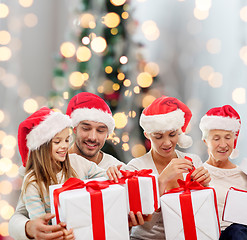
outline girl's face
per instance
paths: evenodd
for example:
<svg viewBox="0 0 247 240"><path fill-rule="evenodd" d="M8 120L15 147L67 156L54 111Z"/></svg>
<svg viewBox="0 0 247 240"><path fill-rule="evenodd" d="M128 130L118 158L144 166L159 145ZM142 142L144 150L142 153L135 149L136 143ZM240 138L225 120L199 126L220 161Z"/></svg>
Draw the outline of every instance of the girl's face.
<svg viewBox="0 0 247 240"><path fill-rule="evenodd" d="M60 162L61 162L65 161L67 152L68 152L69 147L69 143L70 133L69 128L65 128L65 129L55 135L52 139L52 157L55 161Z"/></svg>
<svg viewBox="0 0 247 240"><path fill-rule="evenodd" d="M207 139L203 141L205 142L208 148L210 159L218 161L223 161L228 159L234 148L234 142L235 136L233 132L224 130L210 130Z"/></svg>
<svg viewBox="0 0 247 240"><path fill-rule="evenodd" d="M178 139L179 133L178 135L178 130L169 130L171 131L161 132L157 132L149 134L145 134L149 139L151 142L152 150L159 155L166 158L169 157L173 157L176 145L177 145Z"/></svg>

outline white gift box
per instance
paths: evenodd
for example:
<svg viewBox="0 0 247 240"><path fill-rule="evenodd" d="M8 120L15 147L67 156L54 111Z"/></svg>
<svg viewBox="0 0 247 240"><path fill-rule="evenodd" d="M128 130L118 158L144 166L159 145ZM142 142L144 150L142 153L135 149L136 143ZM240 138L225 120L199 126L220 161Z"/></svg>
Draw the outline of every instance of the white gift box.
<svg viewBox="0 0 247 240"><path fill-rule="evenodd" d="M204 189L202 190L191 190L191 200L193 211L193 216L195 225L192 227L195 229L196 235L194 238L189 238L188 240L195 239L202 240L218 240L220 233L219 221L217 211L217 204L215 196L213 189ZM183 222L182 218L180 198L179 195L184 192L178 192L176 193L172 193L164 194L160 199L166 238L168 240L187 240L187 238L185 238ZM190 228L193 221L189 221Z"/></svg>
<svg viewBox="0 0 247 240"><path fill-rule="evenodd" d="M247 191L242 190L231 187L228 191L227 194L225 201L224 209L222 218L225 221L247 225L247 214L246 216L247 210Z"/></svg>
<svg viewBox="0 0 247 240"><path fill-rule="evenodd" d="M59 198L60 206L58 207L60 220L67 224L67 229L73 228L74 234L76 239L87 240L95 240L93 233L92 215L91 202L91 197L89 192L84 188L80 188L82 189L71 190L60 193ZM101 190L102 194L103 206L104 220L99 223L103 224L105 231L105 238L101 237L96 239L117 240L115 239L125 240L129 239L128 215L127 214L127 201L126 192L123 186L115 184ZM61 188L61 184L50 186L51 213L55 213L53 198L53 191L58 188ZM95 226L96 231L98 226Z"/></svg>
<svg viewBox="0 0 247 240"><path fill-rule="evenodd" d="M147 174L150 176L141 176L135 175L132 177L126 179L126 188L128 200L128 212L132 211L135 213L140 210L143 214L151 214L159 208L160 208L160 201L158 184L157 177L155 174ZM139 171L136 171L137 175Z"/></svg>

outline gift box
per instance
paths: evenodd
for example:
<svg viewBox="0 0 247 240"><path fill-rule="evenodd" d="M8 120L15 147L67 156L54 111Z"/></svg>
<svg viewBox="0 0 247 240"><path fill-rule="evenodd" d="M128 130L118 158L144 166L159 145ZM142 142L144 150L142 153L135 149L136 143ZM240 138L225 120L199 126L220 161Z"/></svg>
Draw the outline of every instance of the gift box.
<svg viewBox="0 0 247 240"><path fill-rule="evenodd" d="M139 210L143 214L151 214L155 211L160 207L159 194L158 183L156 174L151 174L153 170L149 169L144 169L139 171L121 171L123 177L120 181L124 178L127 193L128 201L128 212L132 211L136 214Z"/></svg>
<svg viewBox="0 0 247 240"><path fill-rule="evenodd" d="M129 233L127 209L127 200L125 188L123 186L115 184L110 185L110 181L92 181L84 182L75 178L70 178L61 187L61 184L50 186L50 190L51 212L56 214L56 224L61 221L67 223L67 229L73 228L74 234L76 239L95 240L114 240L118 239L123 240L129 239Z"/></svg>
<svg viewBox="0 0 247 240"><path fill-rule="evenodd" d="M246 214L242 214L247 212L247 191L246 191L231 187L228 191L226 196L224 208L223 213L223 217L222 215L223 221L227 221L229 222L242 224L247 225L247 219Z"/></svg>
<svg viewBox="0 0 247 240"><path fill-rule="evenodd" d="M210 240L218 240L220 235L220 227L218 215L216 195L213 188L205 188L197 182L191 181L190 174L188 174L185 181L178 180L180 186L179 188L173 189L166 193L160 198L162 214L166 238L166 239L171 240Z"/></svg>

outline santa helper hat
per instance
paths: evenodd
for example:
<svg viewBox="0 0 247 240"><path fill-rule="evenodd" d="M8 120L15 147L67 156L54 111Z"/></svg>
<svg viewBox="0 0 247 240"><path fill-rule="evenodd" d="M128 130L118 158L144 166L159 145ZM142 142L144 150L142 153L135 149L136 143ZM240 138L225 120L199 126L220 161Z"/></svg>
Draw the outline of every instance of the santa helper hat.
<svg viewBox="0 0 247 240"><path fill-rule="evenodd" d="M222 130L231 131L235 133L234 148L230 156L230 158L235 159L238 155L238 151L236 148L237 141L241 125L241 121L239 115L234 108L229 105L225 105L221 107L216 107L209 110L202 118L200 122L199 127L204 134L205 131L216 130Z"/></svg>
<svg viewBox="0 0 247 240"><path fill-rule="evenodd" d="M141 115L140 120L140 125L146 133L150 133L162 131L163 132L173 130L180 130L183 132L179 136L178 145L182 148L187 148L191 146L193 142L191 137L186 135L185 134L186 129L190 121L192 114L190 110L184 103L177 99L172 97L162 96L154 101L154 102L144 109Z"/></svg>
<svg viewBox="0 0 247 240"><path fill-rule="evenodd" d="M25 168L28 156L30 150L35 150L45 143L49 142L55 135L67 127L71 127L71 119L66 115L59 112L56 112L46 107L45 106L31 115L19 125L18 132L18 145L20 154L22 158L23 165Z"/></svg>
<svg viewBox="0 0 247 240"><path fill-rule="evenodd" d="M96 95L91 93L86 92L82 92L72 97L68 105L66 113L68 115L71 117L73 127L76 127L80 122L85 120L103 123L108 127L108 132L109 134L113 133L113 131L115 127L115 122L112 116L112 113L109 107L103 99Z"/></svg>

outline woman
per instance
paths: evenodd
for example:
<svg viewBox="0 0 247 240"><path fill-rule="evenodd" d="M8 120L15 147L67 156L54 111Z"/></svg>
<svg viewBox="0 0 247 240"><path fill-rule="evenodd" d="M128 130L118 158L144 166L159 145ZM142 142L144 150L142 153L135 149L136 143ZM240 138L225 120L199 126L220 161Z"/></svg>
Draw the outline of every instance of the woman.
<svg viewBox="0 0 247 240"><path fill-rule="evenodd" d="M199 126L202 132L202 138L207 147L209 156L207 160L204 164L204 166L209 172L211 176L211 184L216 190L219 214L222 233L221 234L220 240L230 239L239 240L247 239L247 227L240 224L232 224L228 222L222 221L222 215L227 191L231 187L247 190L247 177L238 166L231 162L229 158L234 158L234 154L236 157L236 146L241 124L239 115L229 104L224 106L210 109L202 118Z"/></svg>
<svg viewBox="0 0 247 240"><path fill-rule="evenodd" d="M201 160L198 155L181 152L175 148L177 144L181 147L186 148L190 147L192 143L192 139L184 134L192 115L190 109L183 103L176 98L163 96L154 101L153 103L143 110L140 119L140 124L144 131L145 137L149 139L151 143L151 150L141 157L133 159L128 163L128 168L131 170L152 169L154 174L159 175L159 180L160 196L166 191L178 187L177 179L184 179L184 174L186 174L195 167L195 171L191 175L193 179L205 185L207 185L210 181L210 176L207 171L202 166ZM155 239L165 239L165 235L164 230L162 216L161 212L155 212L151 221L146 223L142 226L133 227L131 233L131 239L142 239L146 240ZM185 155L193 160L192 161L185 159Z"/></svg>

